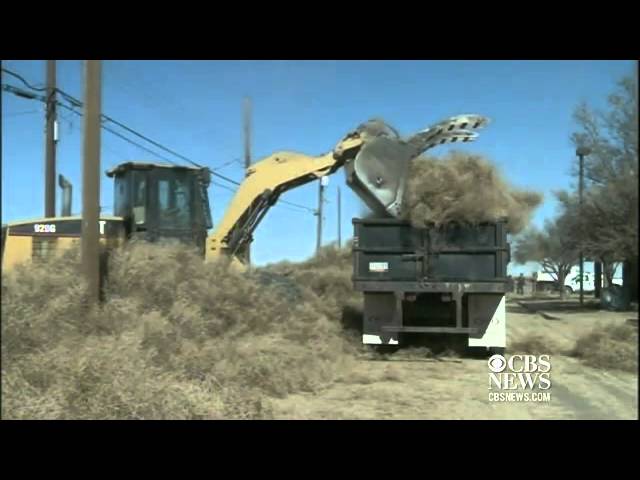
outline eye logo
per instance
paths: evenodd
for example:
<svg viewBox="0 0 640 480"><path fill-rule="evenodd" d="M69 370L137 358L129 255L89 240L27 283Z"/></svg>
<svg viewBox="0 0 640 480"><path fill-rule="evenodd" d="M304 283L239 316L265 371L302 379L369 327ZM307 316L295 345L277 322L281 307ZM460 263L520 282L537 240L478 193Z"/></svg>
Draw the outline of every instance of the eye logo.
<svg viewBox="0 0 640 480"><path fill-rule="evenodd" d="M499 373L503 371L506 367L507 363L505 359L502 355L497 354L490 357L488 361L488 365L490 370L495 373Z"/></svg>

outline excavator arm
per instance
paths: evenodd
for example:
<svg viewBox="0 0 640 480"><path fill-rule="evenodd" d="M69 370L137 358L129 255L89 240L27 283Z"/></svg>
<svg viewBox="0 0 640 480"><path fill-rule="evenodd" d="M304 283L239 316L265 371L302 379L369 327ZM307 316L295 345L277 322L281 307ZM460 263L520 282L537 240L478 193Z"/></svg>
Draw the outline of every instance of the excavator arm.
<svg viewBox="0 0 640 480"><path fill-rule="evenodd" d="M318 156L313 156L287 151L278 152L256 163L247 171L247 175L236 192L225 214L215 230L207 239L206 260L211 260L225 254L241 261L244 259L247 246L251 243L253 233L270 208L284 192L335 172L350 157L354 156L364 142L356 132L347 135L330 153Z"/></svg>
<svg viewBox="0 0 640 480"><path fill-rule="evenodd" d="M473 141L478 135L470 130L482 128L489 121L485 118L475 115L461 115L438 123L404 140L392 127L379 120L370 120L345 136L329 153L318 156L310 156L299 153L286 151L278 152L256 163L247 171L247 175L236 192L224 216L213 233L207 238L206 261L211 260L223 255L229 255L233 261L243 261L255 230L270 208L284 192L333 173L341 167L345 168L348 184L374 212L380 215L396 217L400 214L403 194L410 161L428 149L445 143Z"/></svg>

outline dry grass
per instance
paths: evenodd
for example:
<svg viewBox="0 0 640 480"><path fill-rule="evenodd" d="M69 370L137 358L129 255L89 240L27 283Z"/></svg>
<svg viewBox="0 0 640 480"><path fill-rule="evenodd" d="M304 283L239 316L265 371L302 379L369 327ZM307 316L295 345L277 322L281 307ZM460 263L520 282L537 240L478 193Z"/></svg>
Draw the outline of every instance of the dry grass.
<svg viewBox="0 0 640 480"><path fill-rule="evenodd" d="M260 273L263 277L271 278L271 282L284 284L289 283L288 291L292 292L295 288L299 296L303 292L311 293L322 300L319 307L328 317L341 319L343 329L347 330L349 335L355 335L361 327L362 303L362 294L353 290L352 279L352 265L351 244L341 248L331 245L323 247L318 254L304 262L295 264L288 262L282 262L265 267Z"/></svg>
<svg viewBox="0 0 640 480"><path fill-rule="evenodd" d="M328 251L325 260L313 259L293 274L293 283L285 277L258 270L247 274L231 273L221 264L205 264L192 252L179 246L131 245L111 258L103 306L92 310L84 306L84 288L78 270L78 252L71 252L39 268L23 266L2 279L2 418L49 418L126 419L271 418L269 399L298 391L312 391L330 382L338 373L347 369L353 348L335 315L348 295L339 291L348 285L329 257L345 258ZM295 284L298 277L305 279L301 287ZM315 267L318 277L308 274Z"/></svg>
<svg viewBox="0 0 640 480"><path fill-rule="evenodd" d="M542 197L539 193L516 189L506 183L495 166L482 157L461 152L453 152L440 159L429 157L423 157L412 162L410 174L405 193L403 216L415 226L422 227L431 224L440 225L451 221L474 224L485 222L494 222L502 218L507 218L509 232L514 234L523 230L527 225L535 208L541 203Z"/></svg>
<svg viewBox="0 0 640 480"><path fill-rule="evenodd" d="M565 353L553 340L538 333L531 333L524 337L510 343L508 349L510 353L519 354L539 355L550 354L548 355Z"/></svg>
<svg viewBox="0 0 640 480"><path fill-rule="evenodd" d="M598 326L578 339L571 354L581 359L586 364L592 367L609 370L610 369L637 372L638 368L638 329L626 324L609 324L605 326Z"/></svg>

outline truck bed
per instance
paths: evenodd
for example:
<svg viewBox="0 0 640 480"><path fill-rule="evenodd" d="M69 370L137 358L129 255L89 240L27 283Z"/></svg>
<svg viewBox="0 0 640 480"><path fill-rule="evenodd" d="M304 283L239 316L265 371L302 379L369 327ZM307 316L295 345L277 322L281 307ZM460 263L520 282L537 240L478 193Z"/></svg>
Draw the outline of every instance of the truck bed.
<svg viewBox="0 0 640 480"><path fill-rule="evenodd" d="M451 283L489 283L498 288L506 282L506 271L510 255L506 234L506 222L467 226L452 224L441 227L415 228L405 221L394 219L354 219L354 237L353 254L354 262L353 279L356 289L362 290L376 282L382 288L386 285L395 284L394 291L400 284Z"/></svg>
<svg viewBox="0 0 640 480"><path fill-rule="evenodd" d="M467 334L470 347L505 348L505 293L507 289L506 269L511 255L506 235L506 221L473 225L450 224L439 227L415 228L408 222L395 219L354 219L353 268L354 289L364 292L363 344L398 344L402 334Z"/></svg>

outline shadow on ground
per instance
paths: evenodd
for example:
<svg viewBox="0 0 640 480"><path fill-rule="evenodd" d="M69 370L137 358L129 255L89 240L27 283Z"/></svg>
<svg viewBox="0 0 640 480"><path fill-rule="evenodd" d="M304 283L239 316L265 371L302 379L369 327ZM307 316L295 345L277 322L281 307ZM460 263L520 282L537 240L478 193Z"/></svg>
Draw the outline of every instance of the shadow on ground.
<svg viewBox="0 0 640 480"><path fill-rule="evenodd" d="M515 304L507 304L506 307L506 312L509 313L525 314L529 314L534 313L529 310L519 305Z"/></svg>
<svg viewBox="0 0 640 480"><path fill-rule="evenodd" d="M600 310L600 304L596 301L590 301L586 302L581 306L578 301L570 300L542 300L544 301L536 300L524 299L520 301L533 311L545 311L562 313L567 314L574 314L579 313L592 312Z"/></svg>

